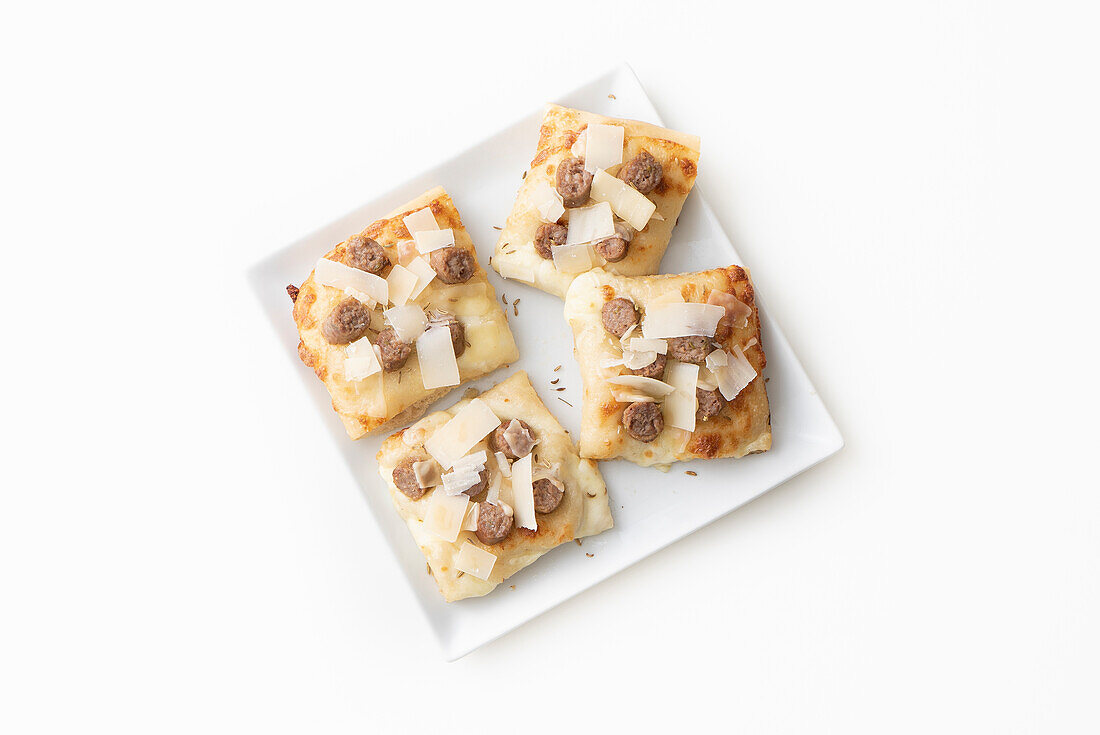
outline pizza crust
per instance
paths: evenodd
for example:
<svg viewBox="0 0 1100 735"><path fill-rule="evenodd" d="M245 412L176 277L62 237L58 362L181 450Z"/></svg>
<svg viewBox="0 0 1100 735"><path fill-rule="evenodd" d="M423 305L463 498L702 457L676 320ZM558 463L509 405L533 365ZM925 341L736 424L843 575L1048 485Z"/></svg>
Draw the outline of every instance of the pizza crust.
<svg viewBox="0 0 1100 735"><path fill-rule="evenodd" d="M399 490L393 481L393 469L407 457L428 458L423 443L471 400L472 394L445 411L438 411L386 439L376 457L381 478L389 490L395 506L427 560L444 599L448 602L487 594L504 580L535 561L552 548L577 538L601 533L613 526L606 487L595 462L581 458L565 430L544 405L522 370L478 397L505 423L516 417L529 425L539 441L534 450L536 464L560 464L559 477L567 488L559 508L549 514L538 514L538 531L516 528L503 543L492 545L483 545L472 531L462 531L454 543L442 540L425 529L423 520L432 494L441 488L431 490L418 500L411 500ZM486 581L460 572L453 567L460 548L467 541L497 556L491 575ZM490 458L487 467L490 473L500 472L485 439L470 451L486 450Z"/></svg>
<svg viewBox="0 0 1100 735"><path fill-rule="evenodd" d="M651 219L646 228L636 233L623 260L602 266L608 271L625 275L656 274L677 218L696 178L700 138L642 122L612 118L549 104L543 120L536 154L517 194L514 205L500 236L490 264L501 276L524 280L517 272L530 273L534 287L563 298L571 283L580 274L559 272L553 261L541 258L534 249L535 233L543 222L535 211L533 196L543 183L555 188L558 163L572 155L570 150L579 135L590 124L614 124L624 127L624 164L645 149L661 163L664 176L662 184L648 196L656 205L656 212L662 219Z"/></svg>
<svg viewBox="0 0 1100 735"><path fill-rule="evenodd" d="M760 338L760 323L750 276L744 268L732 266L695 273L627 278L596 269L575 279L565 299L565 315L574 333L574 353L580 367L584 385L580 442L580 456L595 459L623 458L645 467L685 460L744 456L771 448L770 413L763 371L767 361ZM654 441L646 444L631 437L622 426L622 413L628 404L615 401L607 379L620 370L599 367L606 358L618 356L617 340L604 329L600 315L604 303L619 296L630 300L643 310L654 300L678 293L686 302L706 302L712 289L732 293L753 310L744 327L735 328L723 346L754 344L744 352L758 376L715 416L697 424L694 433L666 425Z"/></svg>
<svg viewBox="0 0 1100 735"><path fill-rule="evenodd" d="M293 311L300 338L298 351L302 362L313 369L329 391L333 407L352 439L411 422L423 414L429 405L459 386L425 389L422 382L415 350L402 370L389 373L377 373L361 381L347 381L343 373L344 345L330 345L321 334L320 327L326 316L345 295L341 289L316 284L312 272L299 289ZM393 262L398 262L396 247L399 242L410 238L402 217L429 206L440 227L453 229L456 247L464 248L475 255L475 274L464 284L447 285L436 277L414 302L426 308L431 307L454 314L464 325L469 346L457 359L461 384L476 379L503 365L518 359L518 352L505 315L485 271L477 261L475 248L450 197L442 187L435 187L371 225L361 233L379 242ZM347 240L331 250L325 257L343 262Z"/></svg>

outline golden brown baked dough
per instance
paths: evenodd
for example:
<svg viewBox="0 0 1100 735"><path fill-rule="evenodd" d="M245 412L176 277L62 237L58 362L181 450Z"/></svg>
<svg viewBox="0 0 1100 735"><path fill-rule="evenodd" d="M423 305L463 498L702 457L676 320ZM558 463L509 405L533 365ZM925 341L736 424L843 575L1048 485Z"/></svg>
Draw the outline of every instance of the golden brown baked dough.
<svg viewBox="0 0 1100 735"><path fill-rule="evenodd" d="M572 156L571 149L580 134L591 124L615 124L625 128L623 166L644 149L662 165L663 182L647 197L656 204L656 213L661 217L651 219L646 227L635 234L624 259L603 266L607 271L625 275L639 275L656 273L681 209L695 181L699 154L699 138L643 122L616 119L550 104L543 119L537 150L516 197L515 203L499 238L491 263L492 267L504 276L526 280L516 272L530 273L535 287L563 298L576 273L559 272L552 260L542 259L534 249L535 233L543 223L535 210L532 197L543 184L555 187L558 164ZM607 172L614 175L620 167L613 167Z"/></svg>
<svg viewBox="0 0 1100 735"><path fill-rule="evenodd" d="M574 354L580 365L584 386L580 443L580 456L597 459L624 458L642 466L702 458L738 457L767 450L771 445L770 413L763 370L767 363L760 337L760 323L749 273L738 265L695 273L624 278L597 268L575 279L565 299L565 315L574 333ZM731 401L724 401L720 414L698 423L693 432L666 425L654 441L647 443L632 438L622 426L622 414L628 404L614 400L608 378L620 373L621 367L603 368L600 363L619 354L619 341L605 330L600 315L604 303L618 297L627 298L643 310L656 299L681 298L687 302L706 302L714 289L730 293L753 310L744 327L735 328L722 343L723 347L751 345L743 352L758 376Z"/></svg>
<svg viewBox="0 0 1100 735"><path fill-rule="evenodd" d="M299 357L326 384L334 408L352 439L408 423L421 416L430 404L458 386L427 389L423 387L415 349L401 371L378 373L360 381L347 381L343 371L344 347L328 343L320 330L324 319L345 296L341 289L316 284L312 272L298 290L292 312L300 335ZM453 314L463 323L469 345L457 359L461 383L468 382L518 358L518 352L505 315L485 272L476 261L476 251L452 200L442 187L436 187L367 227L361 234L379 242L392 262L398 262L397 244L411 238L402 217L429 206L440 228L453 228L456 246L474 255L474 274L466 283L448 285L436 277L414 301L422 306ZM343 241L324 256L333 261L344 261L348 241ZM380 307L369 334L372 344L381 326Z"/></svg>

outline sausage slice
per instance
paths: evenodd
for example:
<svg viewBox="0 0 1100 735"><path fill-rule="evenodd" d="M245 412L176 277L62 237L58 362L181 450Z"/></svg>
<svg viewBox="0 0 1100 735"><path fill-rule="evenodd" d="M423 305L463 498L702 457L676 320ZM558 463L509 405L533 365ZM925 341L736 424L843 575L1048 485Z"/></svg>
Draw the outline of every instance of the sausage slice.
<svg viewBox="0 0 1100 735"><path fill-rule="evenodd" d="M637 369L628 369L631 374L654 379L660 379L663 375L667 361L665 355L661 354L657 354L654 362L645 367Z"/></svg>
<svg viewBox="0 0 1100 735"><path fill-rule="evenodd" d="M533 481L534 508L537 513L551 513L559 507L564 495L564 487L559 480L548 478L541 478Z"/></svg>
<svg viewBox="0 0 1100 735"><path fill-rule="evenodd" d="M512 516L507 514L500 506L481 501L478 507L478 514L476 536L484 544L491 545L503 542L510 534L513 528L514 521Z"/></svg>
<svg viewBox="0 0 1100 735"><path fill-rule="evenodd" d="M698 407L697 408L696 417L697 421L703 421L719 414L724 402L719 390L707 391L697 388L696 393Z"/></svg>
<svg viewBox="0 0 1100 735"><path fill-rule="evenodd" d="M391 372L401 369L406 363L413 350L413 345L400 340L392 327L387 327L379 333L376 343L381 353L381 364L384 371Z"/></svg>
<svg viewBox="0 0 1100 735"><path fill-rule="evenodd" d="M618 178L631 185L642 194L649 194L659 186L663 178L663 171L661 166L649 152L644 150L621 168L618 174Z"/></svg>
<svg viewBox="0 0 1100 735"><path fill-rule="evenodd" d="M449 284L465 283L474 275L476 268L473 256L467 250L454 246L432 250L430 257L430 264L442 282Z"/></svg>
<svg viewBox="0 0 1100 735"><path fill-rule="evenodd" d="M392 473L393 480L398 489L406 496L413 500L418 500L428 491L424 488L421 488L414 472L413 465L418 460L414 457L408 457L398 464L394 469Z"/></svg>
<svg viewBox="0 0 1100 735"><path fill-rule="evenodd" d="M346 297L332 310L322 323L321 332L325 339L331 344L346 344L356 341L367 333L371 320L371 310L364 304L354 297Z"/></svg>
<svg viewBox="0 0 1100 735"><path fill-rule="evenodd" d="M535 436L529 425L518 419L513 419L518 421L520 427L519 444L514 450L512 446L505 438L505 433L512 420L500 424L491 434L490 443L494 452L500 451L509 459L517 459L530 453L535 443Z"/></svg>
<svg viewBox="0 0 1100 735"><path fill-rule="evenodd" d="M622 423L631 437L639 441L648 443L655 440L664 427L664 421L662 411L656 403L650 402L633 402L623 412Z"/></svg>
<svg viewBox="0 0 1100 735"><path fill-rule="evenodd" d="M586 203L589 198L590 194L593 175L584 169L584 159L572 157L564 160L559 164L557 170L556 189L561 196L565 207L577 207Z"/></svg>
<svg viewBox="0 0 1100 735"><path fill-rule="evenodd" d="M687 336L668 339L667 355L680 361L703 366L706 357L713 349L710 343L710 339L704 336Z"/></svg>
<svg viewBox="0 0 1100 735"><path fill-rule="evenodd" d="M350 267L365 271L379 276L391 263L382 246L374 240L360 234L354 236L347 241L346 247L345 264Z"/></svg>
<svg viewBox="0 0 1100 735"><path fill-rule="evenodd" d="M450 314L444 314L438 322L446 325L450 331L451 339L456 358L462 355L466 348L466 334L464 325L454 316Z"/></svg>
<svg viewBox="0 0 1100 735"><path fill-rule="evenodd" d="M561 246L566 243L567 235L567 228L561 224L553 223L545 223L540 226L536 232L534 246L538 255L544 259L552 260L552 246Z"/></svg>
<svg viewBox="0 0 1100 735"><path fill-rule="evenodd" d="M606 331L620 338L630 327L637 324L639 320L637 311L633 303L627 299L619 297L607 301L601 309L601 320Z"/></svg>

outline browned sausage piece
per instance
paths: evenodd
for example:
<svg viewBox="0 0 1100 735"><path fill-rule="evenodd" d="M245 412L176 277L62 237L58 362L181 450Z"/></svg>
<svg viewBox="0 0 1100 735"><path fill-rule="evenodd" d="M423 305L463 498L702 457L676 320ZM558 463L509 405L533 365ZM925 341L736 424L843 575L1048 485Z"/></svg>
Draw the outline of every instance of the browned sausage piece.
<svg viewBox="0 0 1100 735"><path fill-rule="evenodd" d="M291 297L292 302L296 302L297 298L299 294L299 288L291 284L286 287L286 293Z"/></svg>
<svg viewBox="0 0 1100 735"><path fill-rule="evenodd" d="M489 479L489 472L487 468L482 470L479 476L479 480L476 484L464 491L464 494L472 498L483 492L487 487Z"/></svg>
<svg viewBox="0 0 1100 735"><path fill-rule="evenodd" d="M346 248L345 265L377 275L381 274L391 263L382 246L374 240L360 234L354 236L347 241Z"/></svg>
<svg viewBox="0 0 1100 735"><path fill-rule="evenodd" d="M371 310L364 304L354 297L346 297L332 310L322 323L321 332L325 339L331 344L347 344L358 340L367 333L371 320Z"/></svg>
<svg viewBox="0 0 1100 735"><path fill-rule="evenodd" d="M456 358L462 355L466 347L466 335L464 326L455 316L448 314L444 314L439 321L441 324L445 324L450 331L452 344Z"/></svg>
<svg viewBox="0 0 1100 735"><path fill-rule="evenodd" d="M668 339L667 355L677 360L698 365L704 365L706 356L713 350L709 338L702 336L686 336Z"/></svg>
<svg viewBox="0 0 1100 735"><path fill-rule="evenodd" d="M589 198L590 194L593 175L584 169L584 159L572 157L564 160L558 165L557 172L556 189L561 196L565 207L577 207L585 204Z"/></svg>
<svg viewBox="0 0 1100 735"><path fill-rule="evenodd" d="M649 194L659 186L663 178L663 171L661 166L649 152L644 150L622 167L618 174L618 178L626 182L643 194Z"/></svg>
<svg viewBox="0 0 1100 735"><path fill-rule="evenodd" d="M733 332L733 329L729 319L727 316L723 316L719 321L717 325L714 337L714 340L718 342L723 342L731 336Z"/></svg>
<svg viewBox="0 0 1100 735"><path fill-rule="evenodd" d="M724 402L719 390L707 391L697 388L696 391L698 405L696 415L696 420L701 421L706 420L716 415L720 412Z"/></svg>
<svg viewBox="0 0 1100 735"><path fill-rule="evenodd" d="M476 535L481 542L488 545L498 544L505 540L511 532L513 527L513 517L509 515L499 506L485 502L479 502Z"/></svg>
<svg viewBox="0 0 1100 735"><path fill-rule="evenodd" d="M626 256L629 245L626 241L616 237L606 239L599 242L595 247L596 252L608 262L617 262L623 260Z"/></svg>
<svg viewBox="0 0 1100 735"><path fill-rule="evenodd" d="M421 488L414 472L413 465L418 460L414 457L408 457L398 464L394 469L392 475L394 483L401 492L412 500L418 500L428 491L424 488Z"/></svg>
<svg viewBox="0 0 1100 735"><path fill-rule="evenodd" d="M537 254L544 259L552 259L552 246L561 246L565 244L567 237L567 227L556 223L545 223L540 226L536 232L534 243Z"/></svg>
<svg viewBox="0 0 1100 735"><path fill-rule="evenodd" d="M519 423L520 431L518 439L513 438L519 446L513 447L505 438L505 433L512 420L503 421L493 432L490 439L490 443L494 452L500 451L509 459L517 459L530 453L535 443L534 434L529 425L521 420L515 419Z"/></svg>
<svg viewBox="0 0 1100 735"><path fill-rule="evenodd" d="M547 478L541 478L533 481L534 508L537 513L551 513L559 507L564 495L564 487L559 480Z"/></svg>
<svg viewBox="0 0 1100 735"><path fill-rule="evenodd" d="M605 330L617 337L621 337L630 327L638 323L638 314L633 303L627 299L621 297L606 301L601 310L601 319Z"/></svg>
<svg viewBox="0 0 1100 735"><path fill-rule="evenodd" d="M412 352L413 345L402 341L398 338L392 327L387 327L379 333L376 343L381 354L381 364L384 371L389 372L401 369L406 363Z"/></svg>
<svg viewBox="0 0 1100 735"><path fill-rule="evenodd" d="M654 441L665 426L662 412L655 402L636 402L631 404L623 411L622 423L630 436L639 441L648 443Z"/></svg>
<svg viewBox="0 0 1100 735"><path fill-rule="evenodd" d="M474 275L476 268L473 256L467 250L453 246L438 249L431 252L430 259L430 264L442 282L449 284L465 283Z"/></svg>
<svg viewBox="0 0 1100 735"><path fill-rule="evenodd" d="M656 359L653 363L645 367L637 369L628 369L631 374L654 379L661 379L665 370L666 362L666 355L657 354Z"/></svg>

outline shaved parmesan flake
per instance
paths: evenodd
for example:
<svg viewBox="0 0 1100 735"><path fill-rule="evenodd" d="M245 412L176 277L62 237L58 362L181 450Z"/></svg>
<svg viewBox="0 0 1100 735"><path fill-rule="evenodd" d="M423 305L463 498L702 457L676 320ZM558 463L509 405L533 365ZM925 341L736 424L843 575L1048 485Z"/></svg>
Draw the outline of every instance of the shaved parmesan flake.
<svg viewBox="0 0 1100 735"><path fill-rule="evenodd" d="M624 136L624 128L618 125L598 124L590 124L586 132L585 155L585 170L593 174L599 169L606 169L622 163Z"/></svg>
<svg viewBox="0 0 1100 735"><path fill-rule="evenodd" d="M733 400L744 388L748 386L757 375L756 371L748 361L739 347L734 345L732 355L722 350L716 350L708 355L706 359L706 365L713 373L719 389L726 400Z"/></svg>
<svg viewBox="0 0 1100 735"><path fill-rule="evenodd" d="M532 479L532 455L528 454L524 457L515 461L512 467L513 474L511 483L516 525L531 530L537 530L537 524L534 506Z"/></svg>
<svg viewBox="0 0 1100 735"><path fill-rule="evenodd" d="M435 271L424 257L416 257L409 262L407 266L408 271L417 277L417 281L408 298L411 300L418 298L423 291L437 275Z"/></svg>
<svg viewBox="0 0 1100 735"><path fill-rule="evenodd" d="M411 343L421 335L427 327L428 321L423 308L415 304L408 304L401 306L397 306L384 310L384 315L387 321L393 328L396 335L402 342Z"/></svg>
<svg viewBox="0 0 1100 735"><path fill-rule="evenodd" d="M488 551L473 544L469 541L465 541L454 561L454 567L458 570L469 574L482 580L488 580L495 564L497 557Z"/></svg>
<svg viewBox="0 0 1100 735"><path fill-rule="evenodd" d="M578 158L585 158L586 148L587 131L582 131L579 135L570 149L571 155Z"/></svg>
<svg viewBox="0 0 1100 735"><path fill-rule="evenodd" d="M592 247L586 243L572 245L552 246L551 251L554 264L559 271L565 273L577 273L589 271L594 265Z"/></svg>
<svg viewBox="0 0 1100 735"><path fill-rule="evenodd" d="M623 351L622 364L627 368L633 370L638 370L647 367L652 364L657 360L658 353L653 351L638 351L627 349Z"/></svg>
<svg viewBox="0 0 1100 735"><path fill-rule="evenodd" d="M395 263L386 279L388 284L389 300L397 306L403 306L408 302L414 289L417 285L418 277L404 267Z"/></svg>
<svg viewBox="0 0 1100 735"><path fill-rule="evenodd" d="M388 302L388 286L386 281L378 276L322 257L315 265L314 274L314 280L321 285L333 287L340 289L353 289L364 294L376 303L384 304Z"/></svg>
<svg viewBox="0 0 1100 735"><path fill-rule="evenodd" d="M440 466L434 459L428 459L430 460L414 462L412 468L418 484L421 488L426 489L440 485L442 483Z"/></svg>
<svg viewBox="0 0 1100 735"><path fill-rule="evenodd" d="M345 346L344 374L348 381L360 381L382 370L378 353L366 336Z"/></svg>
<svg viewBox="0 0 1100 735"><path fill-rule="evenodd" d="M649 351L655 352L659 354L667 354L667 342L665 339L653 338L633 338L629 340L628 348L636 352Z"/></svg>
<svg viewBox="0 0 1100 735"><path fill-rule="evenodd" d="M651 305L647 307L642 326L643 335L647 338L667 338L698 335L713 337L719 321L725 314L725 310L720 306L694 303Z"/></svg>
<svg viewBox="0 0 1100 735"><path fill-rule="evenodd" d="M376 301L366 294L354 288L348 287L343 290L346 295L356 299L362 303L373 309L373 307L377 305Z"/></svg>
<svg viewBox="0 0 1100 735"><path fill-rule="evenodd" d="M555 223L561 218L565 211L563 200L560 194L544 180L540 180L531 194L531 203L540 220L547 223Z"/></svg>
<svg viewBox="0 0 1100 735"><path fill-rule="evenodd" d="M706 367L701 367L698 375L697 384L698 389L706 391L712 391L718 389L718 384L712 371Z"/></svg>
<svg viewBox="0 0 1100 735"><path fill-rule="evenodd" d="M416 245L420 253L425 254L441 248L453 246L455 242L453 230L449 228L444 230L425 231L421 231L414 234Z"/></svg>
<svg viewBox="0 0 1100 735"><path fill-rule="evenodd" d="M480 482L480 473L475 471L452 471L441 476L444 493L448 495L457 495L468 490Z"/></svg>
<svg viewBox="0 0 1100 735"><path fill-rule="evenodd" d="M732 294L715 289L710 292L707 303L722 306L725 310L725 317L730 325L736 328L741 328L747 326L748 318L752 313L752 309L738 299Z"/></svg>
<svg viewBox="0 0 1100 735"><path fill-rule="evenodd" d="M620 343L625 344L627 340L631 338L631 336L637 328L639 324L635 323L630 326L623 334L620 338Z"/></svg>
<svg viewBox="0 0 1100 735"><path fill-rule="evenodd" d="M613 398L618 402L628 403L641 402L657 402L654 397L637 392L629 388L618 386L611 386L610 390Z"/></svg>
<svg viewBox="0 0 1100 735"><path fill-rule="evenodd" d="M430 209L426 207L420 210L414 212L404 217L403 221L411 237L417 232L432 231L440 229Z"/></svg>
<svg viewBox="0 0 1100 735"><path fill-rule="evenodd" d="M478 472L484 469L487 459L487 454L484 449L478 452L467 454L455 462L453 466L454 471L474 470Z"/></svg>
<svg viewBox="0 0 1100 735"><path fill-rule="evenodd" d="M398 260L400 264L407 264L418 255L415 240L405 240L398 243L396 247L398 255Z"/></svg>
<svg viewBox="0 0 1100 735"><path fill-rule="evenodd" d="M625 387L630 389L638 393L656 398L660 398L667 395L673 391L673 387L665 382L651 378L634 375L621 375L609 379L609 383Z"/></svg>
<svg viewBox="0 0 1100 735"><path fill-rule="evenodd" d="M477 521L479 513L479 503L471 502L467 510L466 516L462 526L462 530L467 531L476 531L477 527Z"/></svg>
<svg viewBox="0 0 1100 735"><path fill-rule="evenodd" d="M486 497L486 502L496 504L498 500L503 480L502 474L497 473L490 473L490 477Z"/></svg>
<svg viewBox="0 0 1100 735"><path fill-rule="evenodd" d="M589 207L571 209L570 214L567 234L566 245L595 242L615 236L613 215L610 205L604 201L596 205Z"/></svg>
<svg viewBox="0 0 1100 735"><path fill-rule="evenodd" d="M415 340L423 387L429 389L459 385L461 381L450 330L446 327L439 326L428 329Z"/></svg>
<svg viewBox="0 0 1100 735"><path fill-rule="evenodd" d="M591 190L591 198L599 202L606 202L616 214L636 230L644 229L656 210L655 203L630 185L600 169L594 175Z"/></svg>
<svg viewBox="0 0 1100 735"><path fill-rule="evenodd" d="M507 477L511 477L511 465L507 457L503 452L497 451L494 455L501 475Z"/></svg>
<svg viewBox="0 0 1100 735"><path fill-rule="evenodd" d="M469 502L468 497L462 494L454 495L448 495L438 492L433 492L430 499L425 513L424 524L425 530L447 542L454 543L460 533Z"/></svg>
<svg viewBox="0 0 1100 735"><path fill-rule="evenodd" d="M624 365L624 358L605 357L600 360L599 366L604 369L607 369Z"/></svg>
<svg viewBox="0 0 1100 735"><path fill-rule="evenodd" d="M499 419L485 403L478 398L474 398L453 417L424 442L425 449L445 468L450 468L501 423Z"/></svg>
<svg viewBox="0 0 1100 735"><path fill-rule="evenodd" d="M697 365L675 361L670 361L666 370L667 381L675 389L663 401L663 412L666 424L688 431L695 431L697 404L696 391L699 369Z"/></svg>
<svg viewBox="0 0 1100 735"><path fill-rule="evenodd" d="M508 259L498 261L500 275L505 278L514 279L529 283L534 283L535 279L534 268L528 263L519 262Z"/></svg>
<svg viewBox="0 0 1100 735"><path fill-rule="evenodd" d="M655 210L651 218L651 219L659 221L666 221L666 218L657 211Z"/></svg>
<svg viewBox="0 0 1100 735"><path fill-rule="evenodd" d="M528 430L524 428L518 419L512 419L503 433L503 438L514 455L521 457L530 454L533 448L538 442Z"/></svg>
<svg viewBox="0 0 1100 735"><path fill-rule="evenodd" d="M758 341L756 337L753 337L747 342L741 348L743 352L758 344Z"/></svg>

